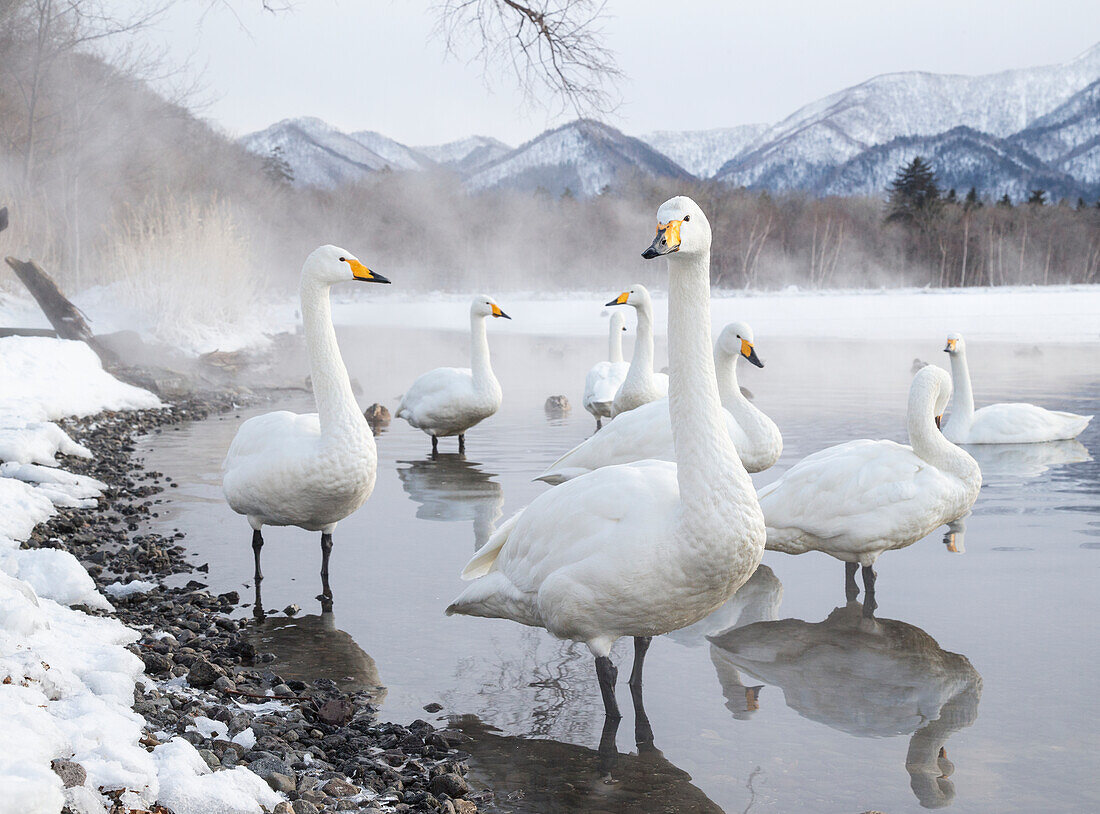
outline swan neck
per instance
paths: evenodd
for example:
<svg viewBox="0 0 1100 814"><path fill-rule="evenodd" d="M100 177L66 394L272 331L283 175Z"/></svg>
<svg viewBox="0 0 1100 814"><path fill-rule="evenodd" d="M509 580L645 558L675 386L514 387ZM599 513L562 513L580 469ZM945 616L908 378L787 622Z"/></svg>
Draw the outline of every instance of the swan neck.
<svg viewBox="0 0 1100 814"><path fill-rule="evenodd" d="M951 355L951 367L952 373L953 395L950 420L954 422L957 416L965 420L968 427L974 413L974 403L971 383L965 349L957 353Z"/></svg>
<svg viewBox="0 0 1100 814"><path fill-rule="evenodd" d="M724 406L732 411L733 406L741 401L748 401L740 391L736 368L741 355L732 355L721 349L717 344L714 349L714 359L718 389L721 401Z"/></svg>
<svg viewBox="0 0 1100 814"><path fill-rule="evenodd" d="M609 333L609 361L613 363L620 363L624 361L622 346L622 336L623 332L622 328L613 321Z"/></svg>
<svg viewBox="0 0 1100 814"><path fill-rule="evenodd" d="M637 313L637 330L634 349L630 367L627 378L630 382L647 382L652 379L653 371L654 343L652 317L652 311L648 304L644 304L636 309Z"/></svg>
<svg viewBox="0 0 1100 814"><path fill-rule="evenodd" d="M926 388L915 391L910 394L907 416L908 432L911 447L916 455L936 468L967 481L972 480L979 466L970 455L947 439L935 423L934 411L937 394L934 390Z"/></svg>
<svg viewBox="0 0 1100 814"><path fill-rule="evenodd" d="M491 368L485 315L471 314L471 369L474 385L479 388L486 386L493 378L493 373Z"/></svg>
<svg viewBox="0 0 1100 814"><path fill-rule="evenodd" d="M353 394L350 379L340 353L332 320L329 284L304 279L300 288L300 294L305 336L310 364L312 386L319 417L322 436L338 434L343 428L365 422Z"/></svg>

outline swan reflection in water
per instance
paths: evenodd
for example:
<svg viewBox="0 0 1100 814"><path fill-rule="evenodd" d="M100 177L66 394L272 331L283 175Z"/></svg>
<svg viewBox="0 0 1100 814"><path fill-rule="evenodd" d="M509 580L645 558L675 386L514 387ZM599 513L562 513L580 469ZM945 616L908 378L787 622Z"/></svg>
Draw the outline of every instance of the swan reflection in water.
<svg viewBox="0 0 1100 814"><path fill-rule="evenodd" d="M781 688L787 705L806 718L858 737L911 736L905 764L912 789L922 806L933 809L949 805L954 798L953 765L947 758L945 743L953 733L975 722L983 679L964 656L945 651L926 632L908 623L864 616L860 603L853 601L833 611L823 622L809 623L794 619L754 623L710 638L726 663L765 683Z"/></svg>
<svg viewBox="0 0 1100 814"><path fill-rule="evenodd" d="M504 498L501 485L493 479L497 475L482 470L479 463L467 460L465 454L439 453L437 457L410 461L398 461L397 472L406 493L418 504L416 518L450 522L472 520L475 540L474 551L483 546L494 530L502 515Z"/></svg>
<svg viewBox="0 0 1100 814"><path fill-rule="evenodd" d="M965 445L965 449L979 463L984 479L1000 477L1031 478L1040 476L1053 467L1076 463L1088 462L1092 460L1087 448L1076 439L1043 443Z"/></svg>
<svg viewBox="0 0 1100 814"><path fill-rule="evenodd" d="M271 652L277 658L267 666L285 680L311 681L321 678L333 680L342 692L364 691L371 694L374 702L380 702L386 695L375 660L359 646L350 634L337 628L330 598L321 599L321 614L290 617L264 616L258 592L256 620L250 630L249 639L258 652Z"/></svg>
<svg viewBox="0 0 1100 814"><path fill-rule="evenodd" d="M635 728L636 751L622 755L614 742L621 720L606 719L597 750L554 740L504 735L475 716L452 717L450 725L473 739L459 747L472 755L471 778L493 789L495 797L492 811L555 814L559 812L582 812L608 814L615 812L676 812L680 814L719 814L724 810L693 785L691 775L669 762L654 744L653 732L642 709Z"/></svg>

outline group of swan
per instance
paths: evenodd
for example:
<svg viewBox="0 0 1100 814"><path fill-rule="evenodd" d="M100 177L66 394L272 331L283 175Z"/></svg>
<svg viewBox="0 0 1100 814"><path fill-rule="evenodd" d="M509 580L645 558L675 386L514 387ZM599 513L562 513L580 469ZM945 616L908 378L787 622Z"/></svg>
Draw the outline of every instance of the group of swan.
<svg viewBox="0 0 1100 814"><path fill-rule="evenodd" d="M598 430L602 427L602 419L611 417L613 401L626 376L630 366L623 361L622 346L622 333L626 331L625 320L621 312L615 312L611 315L609 327L609 359L596 363L589 371L586 377L582 403L586 410L596 418Z"/></svg>
<svg viewBox="0 0 1100 814"><path fill-rule="evenodd" d="M639 704L643 662L651 637L694 625L720 607L756 572L765 547L793 554L817 549L845 561L848 595L855 597L855 569L862 565L867 607L873 608L874 562L881 552L911 544L944 523L953 523L968 512L982 483L977 462L936 429L953 387L946 371L930 366L916 372L907 405L910 447L887 441L853 441L810 455L757 494L748 473L763 470L779 459L783 441L774 423L745 399L737 385L736 364L741 357L758 366L751 329L742 323L728 325L712 349L710 323L710 224L694 200L678 195L658 208L656 237L642 257L667 259L669 278L668 336L670 375L653 373L652 305L646 288L636 285L613 301L638 310L638 335L632 364L610 402L611 423L553 465L542 479L565 482L539 496L494 532L461 573L471 583L447 608L447 613L508 619L586 644L593 655L607 717L619 719L611 647L618 638L633 637L636 655L629 685ZM243 423L225 459L223 487L229 505L252 525L257 585L263 525L292 525L322 533L322 582L328 595L328 563L335 524L361 506L373 490L377 458L374 438L356 403L331 322L329 288L341 281L389 282L342 249L325 245L309 255L302 269L301 299L317 414L274 412ZM462 450L465 431L498 410L502 391L490 367L485 322L489 316L508 318L491 297L480 295L471 304L472 368L438 368L415 380L396 413L433 438L457 435ZM1020 405L995 405L974 414L960 336L948 340L960 401L959 420L969 422L969 441L997 436L979 425L1000 428L1030 421L1047 435L1081 430L1089 419ZM612 365L621 363L621 326L612 318ZM609 384L598 393L593 381L592 407L607 405Z"/></svg>

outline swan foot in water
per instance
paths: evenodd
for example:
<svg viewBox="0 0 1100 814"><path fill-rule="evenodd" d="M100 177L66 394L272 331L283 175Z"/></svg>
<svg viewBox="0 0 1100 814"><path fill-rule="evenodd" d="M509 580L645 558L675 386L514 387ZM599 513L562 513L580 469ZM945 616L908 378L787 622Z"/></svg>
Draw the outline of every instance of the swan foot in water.
<svg viewBox="0 0 1100 814"><path fill-rule="evenodd" d="M255 565L254 572L254 580L258 588L260 582L263 578L260 562L261 558L261 550L264 543L260 529L255 529L253 535L252 546L254 553L254 561Z"/></svg>
<svg viewBox="0 0 1100 814"><path fill-rule="evenodd" d="M432 455L434 459L438 454L438 439L435 435L431 436L432 442Z"/></svg>
<svg viewBox="0 0 1100 814"><path fill-rule="evenodd" d="M845 562L845 595L848 602L854 601L858 597L859 591L858 585L856 581L856 574L858 567L858 563L850 562Z"/></svg>
<svg viewBox="0 0 1100 814"><path fill-rule="evenodd" d="M875 598L875 590L876 574L872 565L866 565L862 567L862 574L865 594L863 610L864 616L871 618L877 606Z"/></svg>
<svg viewBox="0 0 1100 814"><path fill-rule="evenodd" d="M618 671L608 656L602 656L595 659L596 670L605 708L605 715L607 719L613 719L616 723L622 718L615 696L615 685Z"/></svg>
<svg viewBox="0 0 1100 814"><path fill-rule="evenodd" d="M261 594L260 581L256 580L254 583L254 598L253 615L257 622L263 622L266 617L262 603Z"/></svg>
<svg viewBox="0 0 1100 814"><path fill-rule="evenodd" d="M598 749L599 760L598 765L602 781L606 784L610 785L618 783L611 774L617 764L619 756L616 744L616 736L620 722L619 718L605 717L600 743Z"/></svg>
<svg viewBox="0 0 1100 814"><path fill-rule="evenodd" d="M465 451L465 441L464 434L458 434L458 450L459 454L463 454Z"/></svg>

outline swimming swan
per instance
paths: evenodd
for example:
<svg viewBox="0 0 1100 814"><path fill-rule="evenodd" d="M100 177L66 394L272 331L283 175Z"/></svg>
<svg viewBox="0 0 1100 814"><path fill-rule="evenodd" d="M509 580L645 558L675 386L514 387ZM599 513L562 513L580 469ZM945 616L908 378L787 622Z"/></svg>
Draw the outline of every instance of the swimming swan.
<svg viewBox="0 0 1100 814"><path fill-rule="evenodd" d="M874 611L874 563L882 552L911 545L938 527L967 513L977 498L981 484L981 472L974 458L950 442L937 429L938 418L951 395L951 378L943 369L931 365L918 371L910 387L907 423L911 447L886 440L855 440L819 451L794 464L780 479L759 489L759 499L767 524L767 549L792 554L821 551L846 562L846 593L850 600L859 592L855 582L856 567L860 564L866 593L865 610Z"/></svg>
<svg viewBox="0 0 1100 814"><path fill-rule="evenodd" d="M654 351L652 302L648 290L638 283L606 305L629 305L635 308L637 313L637 333L633 355L627 375L614 397L611 412L612 417L666 396L668 392L668 376L663 373L654 373L653 364Z"/></svg>
<svg viewBox="0 0 1100 814"><path fill-rule="evenodd" d="M300 299L317 413L305 414L277 411L248 419L238 430L223 463L223 493L233 511L246 516L252 528L256 583L262 580L260 554L263 544L262 525L295 526L311 531L321 531L322 566L321 572L324 595L328 595L328 565L336 523L358 509L372 493L376 472L376 451L374 436L354 398L348 374L341 357L331 317L330 288L335 283L354 280L389 284L389 280L367 269L352 253L328 244L309 254L301 271Z"/></svg>
<svg viewBox="0 0 1100 814"><path fill-rule="evenodd" d="M955 444L989 444L1034 443L1073 439L1083 431L1092 418L1067 412L1052 411L1027 403L1000 403L987 406L975 411L974 403L963 338L957 332L948 336L945 351L950 357L955 395L950 405L951 411L942 433Z"/></svg>
<svg viewBox="0 0 1100 814"><path fill-rule="evenodd" d="M458 436L459 452L465 452L465 431L497 412L502 402L502 388L491 370L485 322L487 317L511 319L492 298L485 295L476 295L470 305L471 339L471 368L437 368L422 375L415 380L403 397L395 415L432 437L432 453L438 452L438 437Z"/></svg>
<svg viewBox="0 0 1100 814"><path fill-rule="evenodd" d="M447 609L447 613L507 619L545 629L560 638L584 642L592 652L608 719L621 718L613 692L617 671L608 656L615 641L624 635L635 638L635 657L630 686L636 703L640 703L643 659L651 637L693 624L718 608L750 577L760 562L765 538L764 523L753 486L725 430L712 360L709 320L709 270L711 231L705 215L693 201L683 196L667 200L658 211L657 235L644 257L668 256L669 278L670 411L678 464L648 460L597 470L542 494L503 525L465 567L462 578L475 580Z"/></svg>
<svg viewBox="0 0 1100 814"><path fill-rule="evenodd" d="M622 333L626 331L625 319L621 312L616 311L611 315L609 329L609 360L599 362L592 367L586 376L583 405L597 420L597 429L601 428L603 418L611 416L612 402L629 369L629 364L623 361L622 346Z"/></svg>
<svg viewBox="0 0 1100 814"><path fill-rule="evenodd" d="M651 402L616 417L605 429L582 442L553 463L537 480L557 484L600 467L646 459L675 461L667 398ZM782 451L782 437L776 424L746 398L739 387L736 374L736 364L742 358L759 367L764 367L755 352L752 329L744 323L736 322L726 326L713 349L720 397L724 406L727 429L744 466L749 473L764 471L777 461Z"/></svg>

